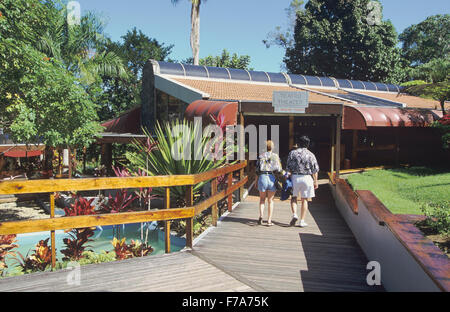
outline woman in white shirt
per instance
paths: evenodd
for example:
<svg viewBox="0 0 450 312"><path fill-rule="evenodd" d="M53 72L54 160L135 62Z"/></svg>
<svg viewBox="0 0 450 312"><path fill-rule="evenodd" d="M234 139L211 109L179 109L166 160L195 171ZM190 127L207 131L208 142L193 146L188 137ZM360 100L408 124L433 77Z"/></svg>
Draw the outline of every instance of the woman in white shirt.
<svg viewBox="0 0 450 312"><path fill-rule="evenodd" d="M267 144L267 151L259 156L259 160L258 162L259 168L257 168L258 172L257 187L259 191L260 195L259 215L258 224L262 224L262 222L265 206L265 200L268 199L268 215L267 226L273 226L272 219L274 205L273 201L276 190L275 181L276 179L273 173L277 171L281 172L282 168L279 156L275 153L273 153L274 143L269 139L266 144Z"/></svg>

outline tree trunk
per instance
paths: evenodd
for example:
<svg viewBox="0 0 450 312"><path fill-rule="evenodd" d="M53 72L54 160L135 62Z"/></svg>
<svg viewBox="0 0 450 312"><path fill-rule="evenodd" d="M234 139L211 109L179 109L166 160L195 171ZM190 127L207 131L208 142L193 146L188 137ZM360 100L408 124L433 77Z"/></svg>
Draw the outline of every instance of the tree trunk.
<svg viewBox="0 0 450 312"><path fill-rule="evenodd" d="M444 116L446 115L445 106L445 100L441 100L440 103L441 109L443 113L443 117Z"/></svg>
<svg viewBox="0 0 450 312"><path fill-rule="evenodd" d="M191 16L191 31L190 42L193 54L193 61L194 65L199 65L199 47L200 49L199 39L200 33L199 35L200 23L200 10L201 0L196 0L198 1L192 1Z"/></svg>

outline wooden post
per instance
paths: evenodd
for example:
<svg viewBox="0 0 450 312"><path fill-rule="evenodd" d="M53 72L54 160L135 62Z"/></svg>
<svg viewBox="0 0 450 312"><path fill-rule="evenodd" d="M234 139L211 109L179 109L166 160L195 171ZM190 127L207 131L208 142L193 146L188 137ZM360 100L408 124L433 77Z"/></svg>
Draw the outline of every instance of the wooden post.
<svg viewBox="0 0 450 312"><path fill-rule="evenodd" d="M232 203L233 205L232 196L232 192L227 198L227 203L228 211L231 212L232 210ZM232 185L233 172L229 172L227 176L227 188L230 188Z"/></svg>
<svg viewBox="0 0 450 312"><path fill-rule="evenodd" d="M213 226L217 226L218 214L218 208L217 201L212 207L212 212L211 210L212 216L212 222ZM213 178L211 182L211 196L214 196L217 192L217 178Z"/></svg>
<svg viewBox="0 0 450 312"><path fill-rule="evenodd" d="M294 143L294 116L289 116L289 150L292 150Z"/></svg>
<svg viewBox="0 0 450 312"><path fill-rule="evenodd" d="M352 150L351 167L356 168L357 168L357 157L358 139L358 130L353 130Z"/></svg>
<svg viewBox="0 0 450 312"><path fill-rule="evenodd" d="M170 228L171 222L169 221L165 221L165 251L166 253L170 253ZM165 188L165 193L164 208L166 209L170 209L170 188L168 187Z"/></svg>
<svg viewBox="0 0 450 312"><path fill-rule="evenodd" d="M58 172L60 179L62 176L62 165L61 161L62 163L61 156L62 150L60 149L58 149Z"/></svg>
<svg viewBox="0 0 450 312"><path fill-rule="evenodd" d="M239 187L239 200L242 201L244 200L244 187L243 185L240 189ZM245 172L243 167L241 170L240 168L239 175L239 179L241 182L244 178L245 176Z"/></svg>
<svg viewBox="0 0 450 312"><path fill-rule="evenodd" d="M341 152L341 137L342 119L342 115L338 115L336 119L336 178L337 180L340 176L340 172Z"/></svg>
<svg viewBox="0 0 450 312"><path fill-rule="evenodd" d="M83 173L87 172L86 171L86 162L87 152L87 148L85 147L83 147Z"/></svg>
<svg viewBox="0 0 450 312"><path fill-rule="evenodd" d="M400 162L399 155L400 150L399 137L399 128L397 127L393 129L395 130L395 164L398 168Z"/></svg>
<svg viewBox="0 0 450 312"><path fill-rule="evenodd" d="M51 232L51 244L52 264L52 271L55 267L56 263L56 253L55 236L55 232L53 229ZM54 218L55 216L55 196L53 192L50 196L50 218Z"/></svg>
<svg viewBox="0 0 450 312"><path fill-rule="evenodd" d="M72 152L70 148L70 147L67 148L68 152L68 177L69 179L72 178Z"/></svg>
<svg viewBox="0 0 450 312"><path fill-rule="evenodd" d="M186 234L186 247L191 248L193 247L193 236L194 238L193 231L193 217L186 219L186 230L185 228ZM186 202L186 206L189 207L193 206L193 187L194 186L190 185L186 187L186 196L185 200Z"/></svg>
<svg viewBox="0 0 450 312"><path fill-rule="evenodd" d="M241 135L242 148L245 150L245 131L241 131L240 135ZM243 185L240 189L239 187L239 200L242 201L243 201L244 190L244 186ZM244 116L242 112L240 114L240 124L242 127L243 130L245 125L244 122ZM240 180L242 180L244 176L244 169L246 168L241 168L239 176ZM241 159L240 161L245 161L245 159Z"/></svg>
<svg viewBox="0 0 450 312"><path fill-rule="evenodd" d="M334 125L332 125L331 130L331 158L330 169L331 177L334 181L334 173L335 155L335 150L336 128Z"/></svg>

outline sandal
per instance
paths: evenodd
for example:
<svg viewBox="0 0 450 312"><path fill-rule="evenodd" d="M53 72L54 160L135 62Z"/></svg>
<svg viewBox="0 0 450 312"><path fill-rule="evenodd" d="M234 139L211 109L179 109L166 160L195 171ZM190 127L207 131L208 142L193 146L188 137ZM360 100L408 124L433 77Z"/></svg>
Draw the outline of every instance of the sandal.
<svg viewBox="0 0 450 312"><path fill-rule="evenodd" d="M274 225L271 221L270 224L268 221L267 226L273 226Z"/></svg>
<svg viewBox="0 0 450 312"><path fill-rule="evenodd" d="M258 220L258 225L261 225L262 223L262 218L261 216Z"/></svg>

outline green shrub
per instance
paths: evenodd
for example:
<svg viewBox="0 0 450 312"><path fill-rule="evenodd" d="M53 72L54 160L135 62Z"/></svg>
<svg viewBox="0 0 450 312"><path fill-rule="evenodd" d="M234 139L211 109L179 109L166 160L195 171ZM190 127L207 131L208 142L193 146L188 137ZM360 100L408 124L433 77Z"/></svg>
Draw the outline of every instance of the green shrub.
<svg viewBox="0 0 450 312"><path fill-rule="evenodd" d="M450 236L450 208L446 204L436 205L432 206L428 205L424 205L420 208L426 217L422 224L429 227L436 232L442 235L446 236Z"/></svg>

